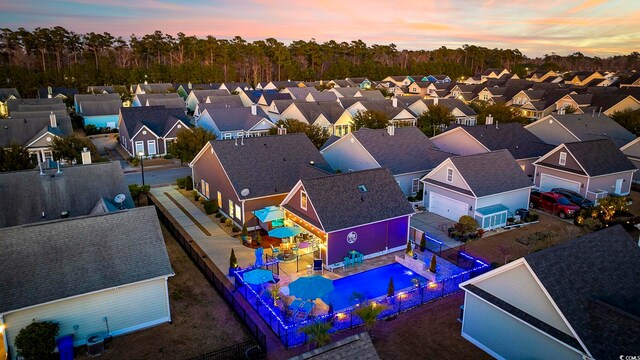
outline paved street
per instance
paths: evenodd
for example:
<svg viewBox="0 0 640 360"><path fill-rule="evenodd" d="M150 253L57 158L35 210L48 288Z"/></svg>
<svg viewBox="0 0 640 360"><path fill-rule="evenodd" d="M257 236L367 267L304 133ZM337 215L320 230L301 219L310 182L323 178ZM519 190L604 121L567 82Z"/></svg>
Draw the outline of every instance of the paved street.
<svg viewBox="0 0 640 360"><path fill-rule="evenodd" d="M150 185L153 187L163 186L173 184L177 178L184 177L191 174L191 168L187 166L179 168L173 168L157 170L156 169L145 171L145 184ZM131 172L129 173L125 173L125 180L127 184L142 184L142 179L141 172Z"/></svg>

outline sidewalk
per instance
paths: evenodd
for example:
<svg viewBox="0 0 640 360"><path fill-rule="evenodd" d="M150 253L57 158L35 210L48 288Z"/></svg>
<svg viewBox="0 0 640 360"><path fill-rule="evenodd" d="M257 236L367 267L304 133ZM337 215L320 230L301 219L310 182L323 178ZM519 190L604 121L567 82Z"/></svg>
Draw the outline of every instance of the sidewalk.
<svg viewBox="0 0 640 360"><path fill-rule="evenodd" d="M171 186L163 186L165 187L152 188L150 192L169 212L172 217L182 226L219 269L225 273L229 267L229 260L231 249L234 249L239 266L244 267L252 265L255 261L254 250L241 245L238 240L230 236L215 223L188 199ZM227 277L233 283L233 278Z"/></svg>

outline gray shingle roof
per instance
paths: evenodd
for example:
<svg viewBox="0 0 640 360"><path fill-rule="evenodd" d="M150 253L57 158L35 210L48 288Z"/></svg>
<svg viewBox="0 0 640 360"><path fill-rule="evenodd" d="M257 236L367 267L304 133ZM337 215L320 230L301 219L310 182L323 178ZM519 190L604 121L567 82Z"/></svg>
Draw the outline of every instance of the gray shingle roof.
<svg viewBox="0 0 640 360"><path fill-rule="evenodd" d="M231 108L244 107L244 105L240 96L241 95L227 95L225 96L209 96L206 101L209 101L202 103L198 104L201 113L203 111L206 109L223 108Z"/></svg>
<svg viewBox="0 0 640 360"><path fill-rule="evenodd" d="M336 102L293 102L290 106L296 107L310 124L314 123L321 114L331 123L335 123L344 112L345 110Z"/></svg>
<svg viewBox="0 0 640 360"><path fill-rule="evenodd" d="M57 300L173 274L156 213L154 207L144 207L95 216L82 217L0 229L0 273L7 274L0 283L0 313Z"/></svg>
<svg viewBox="0 0 640 360"><path fill-rule="evenodd" d="M115 162L88 164L60 168L63 174L56 174L58 169L50 169L45 171L46 175L41 176L38 169L15 172L0 173L0 204L15 204L15 206L0 206L0 227L6 227L60 218L61 211L67 211L70 217L84 216L89 214L99 199L105 198L111 200L117 195L121 193L126 195L125 207L132 208L133 204L120 164ZM41 217L44 211L45 217Z"/></svg>
<svg viewBox="0 0 640 360"><path fill-rule="evenodd" d="M302 178L318 176L331 172L331 168L305 134L297 133L287 135L244 138L244 145L235 145L235 140L216 140L209 142L225 170L234 188L238 194L245 188L249 189L250 195L246 198L252 198L286 193ZM309 166L310 161L314 162L315 166Z"/></svg>
<svg viewBox="0 0 640 360"><path fill-rule="evenodd" d="M426 172L434 168L447 158L454 155L439 150L433 142L416 127L401 127L394 130L394 136L389 135L386 129L372 129L362 128L352 134L374 158L382 167L389 168L392 174L396 175L406 173L422 171Z"/></svg>
<svg viewBox="0 0 640 360"><path fill-rule="evenodd" d="M88 86L87 89L87 93L93 94L108 93L110 94L115 92L114 86Z"/></svg>
<svg viewBox="0 0 640 360"><path fill-rule="evenodd" d="M564 126L582 141L601 139L609 139L613 140L617 147L621 147L634 139L635 136L612 119L603 114L592 116L592 111L584 114L568 114L562 115L554 114L550 115Z"/></svg>
<svg viewBox="0 0 640 360"><path fill-rule="evenodd" d="M312 96L314 101L334 101L334 103L337 99L336 93L325 91L321 92L315 92L310 95Z"/></svg>
<svg viewBox="0 0 640 360"><path fill-rule="evenodd" d="M580 142L566 143L564 145L584 169L589 176L595 176L614 173L624 171L636 170L635 165L627 158L611 140L605 139L600 140L584 141Z"/></svg>
<svg viewBox="0 0 640 360"><path fill-rule="evenodd" d="M156 94L169 92L173 90L174 90L173 85L170 83L156 83L146 84L142 83L144 84L138 84L137 87L141 89L147 94L149 94L156 93Z"/></svg>
<svg viewBox="0 0 640 360"><path fill-rule="evenodd" d="M308 179L302 179L302 184L308 195L309 200L316 211L325 232L330 232L388 219L413 214L413 208L407 201L393 176L388 169L379 168ZM362 193L359 189L359 185L364 185L367 191Z"/></svg>
<svg viewBox="0 0 640 360"><path fill-rule="evenodd" d="M55 87L51 87L52 91L51 92L52 97L56 97L58 95L63 95L67 97L68 98L73 98L78 92L77 88ZM49 93L48 92L48 87L40 87L42 88L38 88L38 94L39 98L48 98Z"/></svg>
<svg viewBox="0 0 640 360"><path fill-rule="evenodd" d="M294 98L290 95L292 94L284 93L263 93L261 97L262 98L263 98L266 104L270 106L273 101L280 100L289 100Z"/></svg>
<svg viewBox="0 0 640 360"><path fill-rule="evenodd" d="M195 96L199 103L203 103L206 101L207 97L224 96L229 96L230 94L229 90L223 89L210 89L208 90L192 90L191 93Z"/></svg>
<svg viewBox="0 0 640 360"><path fill-rule="evenodd" d="M19 93L16 88L0 88L0 101L5 102L9 99L10 96L14 96L15 98L19 99L20 97Z"/></svg>
<svg viewBox="0 0 640 360"><path fill-rule="evenodd" d="M207 109L207 112L211 117L217 128L221 131L238 131L242 130L247 131L249 130L261 121L266 119L270 124L271 123L268 116L261 108L257 107L257 115L253 115L251 107L237 107L235 108L219 108Z"/></svg>
<svg viewBox="0 0 640 360"><path fill-rule="evenodd" d="M473 109L462 101L458 99L452 98L446 98L444 99L438 99L438 105L441 105L451 110L452 111L457 108L459 110L466 116L476 116L477 114ZM422 100L427 106L435 104L435 99L424 99Z"/></svg>
<svg viewBox="0 0 640 360"><path fill-rule="evenodd" d="M375 360L380 359L372 342L368 334L367 332L356 334L321 347L293 357L288 360L305 360L309 359L320 360Z"/></svg>
<svg viewBox="0 0 640 360"><path fill-rule="evenodd" d="M58 132L60 133L55 135L69 135L73 132L70 117L67 115L63 117L57 116L57 120L58 130L50 128L50 119L48 115L44 117L30 118L20 118L0 119L0 147L8 147L14 142L22 145L26 145L39 134L42 134L47 131Z"/></svg>
<svg viewBox="0 0 640 360"><path fill-rule="evenodd" d="M528 176L524 173L511 154L506 150L498 150L490 152L479 154L452 157L451 160L476 197L481 197L524 188L532 187L532 183Z"/></svg>
<svg viewBox="0 0 640 360"><path fill-rule="evenodd" d="M48 106L54 104L61 104L64 106L62 99L56 98L52 98L50 99L47 98L43 99L11 99L7 101L7 107L10 114L13 111L20 111L20 107L23 105L44 105L48 110Z"/></svg>
<svg viewBox="0 0 640 360"><path fill-rule="evenodd" d="M91 102L93 101L86 101L82 102L81 109L81 116L90 116L113 115L118 115L120 107L122 107L122 101L118 98L117 100L103 101Z"/></svg>
<svg viewBox="0 0 640 360"><path fill-rule="evenodd" d="M149 99L178 99L184 102L184 101L180 95L176 93L147 93L143 94L139 94L135 95L134 100L137 98L141 106L146 106L148 98Z"/></svg>
<svg viewBox="0 0 640 360"><path fill-rule="evenodd" d="M640 276L640 249L622 226L617 225L526 256L525 260L529 265L565 317L595 359L616 359L623 354L640 354L640 284L637 280Z"/></svg>
<svg viewBox="0 0 640 360"><path fill-rule="evenodd" d="M508 150L515 159L521 159L539 157L551 151L555 146L547 144L532 133L525 129L521 124L515 123L504 123L504 124L481 126L474 126L452 125L449 129L454 129L460 127L481 143L491 151L503 149Z"/></svg>
<svg viewBox="0 0 640 360"><path fill-rule="evenodd" d="M187 110L185 101L181 98L149 98L146 102L146 106L164 106L165 108L178 109L185 111Z"/></svg>
<svg viewBox="0 0 640 360"><path fill-rule="evenodd" d="M295 86L297 87L287 87L286 90L287 90L289 94L291 94L293 98L298 99L305 99L306 96L310 93L318 93L319 91L313 87L299 87Z"/></svg>
<svg viewBox="0 0 640 360"><path fill-rule="evenodd" d="M159 136L164 136L175 124L178 120L182 120L187 126L190 122L187 116L182 109L176 108L166 108L162 106L148 106L144 107L124 107L120 109L121 117L131 137L144 125L148 127L152 131Z"/></svg>

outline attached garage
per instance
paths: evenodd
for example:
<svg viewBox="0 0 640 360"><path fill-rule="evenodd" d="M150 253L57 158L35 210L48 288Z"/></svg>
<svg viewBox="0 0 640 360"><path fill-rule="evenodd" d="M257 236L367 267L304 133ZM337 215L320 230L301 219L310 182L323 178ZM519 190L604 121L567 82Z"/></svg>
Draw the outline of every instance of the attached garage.
<svg viewBox="0 0 640 360"><path fill-rule="evenodd" d="M565 179L542 173L540 181L540 191L548 191L554 188L562 188L574 191L580 193L580 183L578 182Z"/></svg>
<svg viewBox="0 0 640 360"><path fill-rule="evenodd" d="M429 192L429 211L445 217L454 221L458 221L461 216L468 215L468 209L469 205L465 203L443 195L438 194L433 192Z"/></svg>

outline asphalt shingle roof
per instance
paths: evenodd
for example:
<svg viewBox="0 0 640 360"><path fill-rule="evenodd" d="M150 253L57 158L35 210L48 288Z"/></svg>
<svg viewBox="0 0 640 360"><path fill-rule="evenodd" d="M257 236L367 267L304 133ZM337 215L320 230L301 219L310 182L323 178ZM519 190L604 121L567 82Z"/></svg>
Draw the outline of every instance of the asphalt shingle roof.
<svg viewBox="0 0 640 360"><path fill-rule="evenodd" d="M318 360L376 360L380 359L372 342L368 334L367 332L356 334L296 356L288 360L305 360L309 359Z"/></svg>
<svg viewBox="0 0 640 360"><path fill-rule="evenodd" d="M617 359L621 354L640 354L640 284L637 280L640 276L640 249L637 244L621 226L617 225L555 246L548 249L525 256L525 260L529 265L578 336L596 359Z"/></svg>
<svg viewBox="0 0 640 360"><path fill-rule="evenodd" d="M45 117L27 118L23 118L19 117L6 119L0 119L0 147L9 147L13 142L23 145L27 145L31 140L35 139L37 134L42 134L47 131L51 131L57 135L69 135L73 132L70 117L67 115L63 117L57 116L56 118L58 129L51 128L49 115L45 115Z"/></svg>
<svg viewBox="0 0 640 360"><path fill-rule="evenodd" d="M238 95L228 95L226 96L211 96L207 98L206 102L199 104L200 113L205 109L224 108L233 108L244 107L241 97Z"/></svg>
<svg viewBox="0 0 640 360"><path fill-rule="evenodd" d="M0 283L0 313L106 289L173 274L156 213L154 207L144 207L97 216L82 217L0 229L0 273L7 274Z"/></svg>
<svg viewBox="0 0 640 360"><path fill-rule="evenodd" d="M375 129L362 128L352 134L382 167L389 168L392 174L396 175L413 172L428 171L434 168L447 158L454 155L449 153L439 150L433 142L416 127L403 127L394 129L394 135L389 135L387 129Z"/></svg>
<svg viewBox="0 0 640 360"><path fill-rule="evenodd" d="M636 138L634 135L612 119L603 114L592 116L592 112L588 111L584 114L568 114L560 115L556 114L550 115L570 131L582 141L602 139L611 139L619 148Z"/></svg>
<svg viewBox="0 0 640 360"><path fill-rule="evenodd" d="M225 170L234 188L239 195L242 189L249 189L250 195L246 198L252 198L287 193L302 178L314 177L333 172L331 168L305 134L297 133L285 135L244 138L244 145L236 144L235 140L216 140L209 142ZM309 165L312 160L315 166Z"/></svg>
<svg viewBox="0 0 640 360"><path fill-rule="evenodd" d="M506 150L498 150L491 152L471 155L451 157L451 160L455 167L468 185L476 197L481 197L524 188L529 187L533 185L528 176L524 173L511 154Z"/></svg>
<svg viewBox="0 0 640 360"><path fill-rule="evenodd" d="M309 179L302 179L302 184L308 195L309 200L316 211L325 232L329 232L393 218L412 214L414 211L397 184L395 179L388 169L379 168L346 173ZM365 193L358 189L362 184L366 187Z"/></svg>
<svg viewBox="0 0 640 360"><path fill-rule="evenodd" d="M66 110L66 106L60 98L46 98L42 99L11 99L7 101L7 106L10 117L13 112L22 111L39 111L62 110Z"/></svg>
<svg viewBox="0 0 640 360"><path fill-rule="evenodd" d="M192 90L191 93L194 97L195 96L199 103L204 103L208 97L225 96L229 96L230 92L228 90L224 89L209 89L207 90Z"/></svg>
<svg viewBox="0 0 640 360"><path fill-rule="evenodd" d="M253 115L250 107L238 107L234 108L215 108L211 109L207 108L207 112L211 117L219 131L238 131L242 130L247 131L263 120L267 121L271 123L268 116L261 108L257 108L257 115Z"/></svg>
<svg viewBox="0 0 640 360"><path fill-rule="evenodd" d="M57 174L57 169L51 169L45 170L45 175L40 175L39 169L0 173L0 205L0 228L36 222L58 219L62 211L67 211L70 217L84 216L90 214L97 201L103 198L113 200L115 196L122 193L126 195L124 206L130 209L134 206L119 162L109 162L65 167L61 167L62 174ZM4 206L4 204L15 204L12 206Z"/></svg>
<svg viewBox="0 0 640 360"><path fill-rule="evenodd" d="M0 101L5 102L12 96L18 99L20 98L19 92L18 92L16 88L0 88Z"/></svg>
<svg viewBox="0 0 640 360"><path fill-rule="evenodd" d="M187 116L182 109L176 108L166 108L163 106L148 106L144 107L125 107L121 108L121 116L126 127L132 137L143 125L146 126L158 136L164 136L173 126L178 120L182 120L187 126L190 122Z"/></svg>
<svg viewBox="0 0 640 360"><path fill-rule="evenodd" d="M627 158L611 140L605 139L588 141L565 143L564 145L584 169L589 176L595 176L608 174L636 169L635 165Z"/></svg>

